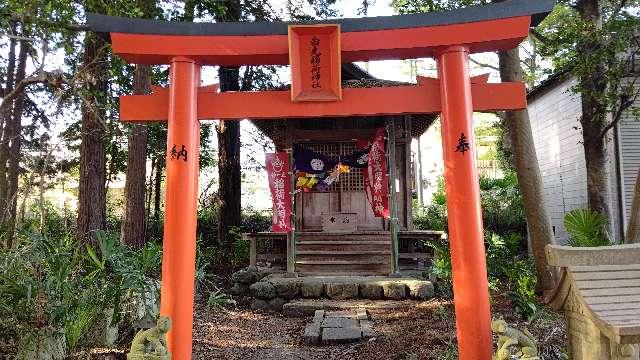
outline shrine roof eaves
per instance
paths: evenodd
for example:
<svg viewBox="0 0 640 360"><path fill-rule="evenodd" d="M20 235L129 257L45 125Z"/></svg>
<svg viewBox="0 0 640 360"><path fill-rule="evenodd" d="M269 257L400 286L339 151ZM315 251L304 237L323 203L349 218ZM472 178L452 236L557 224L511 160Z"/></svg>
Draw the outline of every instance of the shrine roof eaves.
<svg viewBox="0 0 640 360"><path fill-rule="evenodd" d="M309 24L340 23L342 32L355 32L402 29L459 24L524 16L532 16L532 26L539 24L554 7L556 0L511 0L504 2L443 12L375 17L335 19L304 22L235 22L213 23L174 22L118 17L90 13L86 14L87 24L91 30L100 33L119 33L196 36L200 35L233 36L274 35L287 35L288 25L295 24Z"/></svg>

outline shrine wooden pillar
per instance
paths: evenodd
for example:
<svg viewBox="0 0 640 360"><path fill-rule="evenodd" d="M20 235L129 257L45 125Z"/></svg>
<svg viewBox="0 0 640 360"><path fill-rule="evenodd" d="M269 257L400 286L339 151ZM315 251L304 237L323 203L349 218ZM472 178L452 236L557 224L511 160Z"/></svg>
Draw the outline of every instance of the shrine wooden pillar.
<svg viewBox="0 0 640 360"><path fill-rule="evenodd" d="M491 360L492 340L488 285L483 235L483 230L473 124L473 112L471 82L468 65L469 57L468 48L461 46L452 46L438 52L437 58L442 108L442 132L445 167L444 175L447 201L450 241L459 359L464 360Z"/></svg>
<svg viewBox="0 0 640 360"><path fill-rule="evenodd" d="M200 126L197 116L197 97L200 80L200 66L192 59L181 57L175 57L171 59L166 167L167 174L162 269L161 301L160 314L171 318L172 327L168 334L168 344L174 360L191 359L192 345L192 331L196 245L197 205L198 189Z"/></svg>

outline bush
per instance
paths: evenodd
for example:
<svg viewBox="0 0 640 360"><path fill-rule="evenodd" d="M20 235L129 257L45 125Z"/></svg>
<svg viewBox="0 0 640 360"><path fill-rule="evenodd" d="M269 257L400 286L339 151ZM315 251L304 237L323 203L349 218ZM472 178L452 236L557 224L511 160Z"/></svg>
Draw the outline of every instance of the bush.
<svg viewBox="0 0 640 360"><path fill-rule="evenodd" d="M487 233L485 237L485 244L487 263L488 280L490 284L506 284L507 294L514 304L515 311L528 320L534 317L538 309L535 293L536 277L533 264L530 260L521 258L520 247L523 238L518 234L510 234L504 237L494 233ZM436 290L441 297L452 298L452 273L449 242L440 240L429 240L426 244L434 250L434 257L428 272L431 278L436 278ZM492 290L500 290L500 286L491 286Z"/></svg>
<svg viewBox="0 0 640 360"><path fill-rule="evenodd" d="M576 247L595 247L612 245L607 231L607 220L599 213L585 209L574 209L565 215L564 220L564 225L566 230L569 235L568 245Z"/></svg>
<svg viewBox="0 0 640 360"><path fill-rule="evenodd" d="M484 228L487 233L494 233L502 235L514 233L522 235L526 234L526 224L523 205L516 175L512 173L507 173L504 179L498 179L480 178L481 202ZM441 177L438 182L438 187L431 204L414 210L414 224L416 229L447 231L447 214L444 182Z"/></svg>
<svg viewBox="0 0 640 360"><path fill-rule="evenodd" d="M0 353L15 353L22 340L31 337L45 329L63 330L68 350L72 350L86 341L90 343L95 339L87 338L90 327L101 319L107 309L114 309L113 323L117 323L125 313L121 302L127 295L140 294L159 290L149 288L149 279L159 277L161 252L157 245L151 244L137 252L119 244L117 235L97 232L99 250L81 246L72 236L50 238L34 235L22 239L14 249L0 249L0 333L11 335L12 339L3 337L4 343L0 343Z"/></svg>

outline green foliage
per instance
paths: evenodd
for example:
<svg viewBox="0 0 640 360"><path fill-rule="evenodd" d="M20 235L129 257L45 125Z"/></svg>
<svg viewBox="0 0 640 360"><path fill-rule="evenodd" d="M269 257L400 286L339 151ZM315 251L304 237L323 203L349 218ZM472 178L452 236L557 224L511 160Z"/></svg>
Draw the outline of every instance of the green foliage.
<svg viewBox="0 0 640 360"><path fill-rule="evenodd" d="M515 306L516 312L520 314L530 323L539 313L539 307L535 291L537 280L535 269L535 264L529 259L524 260L515 260L508 266L503 269L507 279L507 283L509 288L507 294Z"/></svg>
<svg viewBox="0 0 640 360"><path fill-rule="evenodd" d="M97 238L100 252L90 246L82 247L71 236L52 238L33 235L22 239L13 249L0 248L0 332L13 335L13 341L6 342L16 344L25 336L45 327L64 330L68 347L71 351L83 342L88 330L104 313L105 309L114 308L114 322L119 322L124 312L121 302L127 294L141 294L159 289L149 288L149 279L159 278L161 251L159 245L149 244L140 251L134 251L118 243L118 236L98 231ZM11 353L12 349L3 349L0 341L0 352Z"/></svg>
<svg viewBox="0 0 640 360"><path fill-rule="evenodd" d="M506 234L515 233L524 235L526 231L526 226L523 203L516 175L508 172L503 179L480 178L481 202L484 228L488 232L499 234ZM416 229L447 231L447 220L446 197L443 178L439 178L437 190L430 205L423 208L414 209L414 225Z"/></svg>
<svg viewBox="0 0 640 360"><path fill-rule="evenodd" d="M207 301L207 305L211 310L218 311L222 310L231 305L235 305L235 302L228 294L224 293L222 289L217 288L210 293Z"/></svg>
<svg viewBox="0 0 640 360"><path fill-rule="evenodd" d="M529 321L537 314L538 308L535 292L536 278L533 263L528 259L522 259L521 248L522 239L521 235L513 233L502 236L494 233L487 232L485 239L485 248L487 260L487 268L491 289L495 291L501 291L501 284L507 284L507 294L514 304L515 311ZM447 298L453 297L452 284L452 273L449 242L441 240L430 240L426 244L434 250L434 257L428 271L429 277L436 280L435 284L438 295Z"/></svg>
<svg viewBox="0 0 640 360"><path fill-rule="evenodd" d="M607 221L602 215L596 212L585 209L574 209L565 215L564 220L564 225L566 230L569 235L569 245L576 247L595 247L612 245L607 231Z"/></svg>

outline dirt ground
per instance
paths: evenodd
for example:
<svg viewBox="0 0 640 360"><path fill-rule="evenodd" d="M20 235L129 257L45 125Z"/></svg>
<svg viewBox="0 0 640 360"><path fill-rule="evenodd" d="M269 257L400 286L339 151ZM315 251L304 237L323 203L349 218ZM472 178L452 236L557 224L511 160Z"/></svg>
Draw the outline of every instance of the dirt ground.
<svg viewBox="0 0 640 360"><path fill-rule="evenodd" d="M457 359L455 341L455 326L452 301L431 300L401 309L369 309L378 336L363 343L331 346L307 346L301 341L305 326L311 318L287 318L277 314L261 314L242 309L231 310L226 312L212 311L201 305L197 307L194 322L194 359L247 359L264 360L289 359L337 359L416 360L420 359L433 360ZM493 310L493 317L502 317L510 323L525 327L535 335L539 342L542 360L561 360L565 340L564 325L561 317L547 309L541 311L540 316L529 325L522 323L511 311L511 306L506 299L494 299Z"/></svg>

